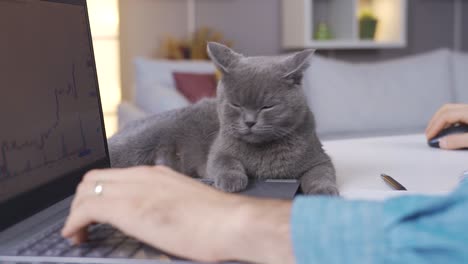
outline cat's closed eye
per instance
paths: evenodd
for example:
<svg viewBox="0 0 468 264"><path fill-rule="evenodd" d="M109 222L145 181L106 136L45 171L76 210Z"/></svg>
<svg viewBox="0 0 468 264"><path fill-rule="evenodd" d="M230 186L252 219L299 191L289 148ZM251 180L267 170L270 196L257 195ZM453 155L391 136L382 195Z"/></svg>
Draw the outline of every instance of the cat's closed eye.
<svg viewBox="0 0 468 264"><path fill-rule="evenodd" d="M276 105L264 105L261 109L262 110L266 110L271 109Z"/></svg>
<svg viewBox="0 0 468 264"><path fill-rule="evenodd" d="M230 106L234 108L240 108L241 106L239 104L233 103L229 103Z"/></svg>

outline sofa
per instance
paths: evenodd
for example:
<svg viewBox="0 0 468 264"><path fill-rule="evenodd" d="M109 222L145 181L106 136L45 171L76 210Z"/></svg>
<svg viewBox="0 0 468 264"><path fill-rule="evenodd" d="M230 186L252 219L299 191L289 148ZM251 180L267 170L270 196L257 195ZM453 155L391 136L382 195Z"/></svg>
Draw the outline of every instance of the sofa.
<svg viewBox="0 0 468 264"><path fill-rule="evenodd" d="M423 132L428 121L439 107L447 103L468 103L468 54L452 51L445 48L425 53L376 63L352 63L316 56L311 57L310 66L305 73L303 84L309 105L316 118L318 135L323 139L349 138L406 134ZM136 58L134 62L135 74L135 92L133 102L124 101L118 107L119 128L129 122L146 116L189 105L189 103L175 88L172 72L177 71L197 73L215 73L215 68L212 63L203 61L173 61Z"/></svg>

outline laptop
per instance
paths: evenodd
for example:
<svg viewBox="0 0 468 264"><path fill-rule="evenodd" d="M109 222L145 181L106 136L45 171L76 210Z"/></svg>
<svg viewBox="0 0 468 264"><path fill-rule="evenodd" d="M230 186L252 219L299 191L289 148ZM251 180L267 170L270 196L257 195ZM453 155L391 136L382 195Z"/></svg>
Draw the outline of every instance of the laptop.
<svg viewBox="0 0 468 264"><path fill-rule="evenodd" d="M110 226L97 224L89 227L89 242L72 248L59 234L68 213L74 191L86 171L96 168L106 168L110 166L89 23L85 0L0 0L0 30L2 34L0 44L0 177L0 263L155 263L171 261L178 263L190 263L150 247L124 234ZM296 181L263 181L250 183L244 194L253 196L292 199L300 186Z"/></svg>

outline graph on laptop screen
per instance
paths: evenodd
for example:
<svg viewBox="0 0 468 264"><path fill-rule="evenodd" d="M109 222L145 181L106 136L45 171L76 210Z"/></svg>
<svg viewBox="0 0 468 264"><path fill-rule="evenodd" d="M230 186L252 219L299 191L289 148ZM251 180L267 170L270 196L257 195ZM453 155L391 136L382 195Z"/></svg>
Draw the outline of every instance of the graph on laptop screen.
<svg viewBox="0 0 468 264"><path fill-rule="evenodd" d="M0 202L46 183L71 171L85 166L105 157L105 150L95 75L94 63L88 35L87 20L84 7L79 5L65 5L52 2L30 1L0 1L0 93Z"/></svg>

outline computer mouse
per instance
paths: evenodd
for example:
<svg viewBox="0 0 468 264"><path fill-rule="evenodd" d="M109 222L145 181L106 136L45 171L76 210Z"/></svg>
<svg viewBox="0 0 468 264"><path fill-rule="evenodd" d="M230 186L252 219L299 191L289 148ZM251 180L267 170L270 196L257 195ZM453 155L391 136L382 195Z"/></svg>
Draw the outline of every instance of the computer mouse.
<svg viewBox="0 0 468 264"><path fill-rule="evenodd" d="M439 140L444 137L450 135L457 134L468 133L468 124L464 124L458 123L442 130L433 138L429 140L428 141L428 145L432 147L439 148Z"/></svg>

